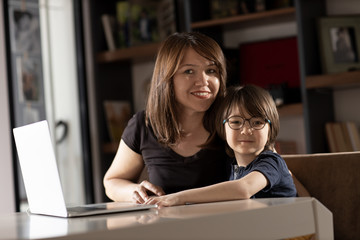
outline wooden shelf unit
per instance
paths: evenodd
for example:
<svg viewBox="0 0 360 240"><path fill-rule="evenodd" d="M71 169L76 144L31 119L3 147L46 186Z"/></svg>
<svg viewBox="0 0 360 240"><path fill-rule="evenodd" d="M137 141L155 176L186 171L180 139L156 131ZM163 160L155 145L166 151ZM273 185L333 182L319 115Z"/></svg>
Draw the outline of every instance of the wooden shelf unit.
<svg viewBox="0 0 360 240"><path fill-rule="evenodd" d="M280 16L290 15L294 15L295 13L295 8L293 7L287 7L289 8L284 8L253 13L245 14L229 17L209 20L196 22L192 23L191 26L194 29L210 27L221 25L225 25L234 23L247 22L251 21L258 20L275 17Z"/></svg>
<svg viewBox="0 0 360 240"><path fill-rule="evenodd" d="M246 27L264 23L273 22L272 20L288 21L289 17L293 18L296 14L296 21L298 25L298 31L301 38L299 50L300 54L302 70L302 103L290 104L279 107L278 110L281 117L304 116L306 142L309 142L306 147L308 152L322 152L326 149L322 130L318 127L327 121L331 120L333 106L324 107L324 103L332 102L331 92L326 96L322 96L323 92L318 93L317 88L336 88L358 86L360 87L360 71L321 75L321 66L317 51L318 47L316 27L312 20L318 17L325 16L326 12L325 7L325 0L316 1L308 0L295 0L295 7L290 7L254 13L240 15L217 19L202 20L190 23L190 28L200 32L215 29L222 31L228 28L232 30L238 28ZM98 76L103 76L106 72L109 64L112 71L120 65L131 66L132 63L144 60L154 60L161 43L150 43L148 44L112 51L102 51L97 53L95 59L97 67L101 70ZM103 152L107 154L115 154L118 144L105 143L101 147ZM192 1L188 0L189 5L198 5L201 7L204 1ZM221 36L224 32L214 32L214 35ZM186 7L182 10L188 14L189 9ZM182 31L186 29L178 29L178 31ZM100 28L98 32L103 31ZM128 77L132 77L130 73Z"/></svg>
<svg viewBox="0 0 360 240"><path fill-rule="evenodd" d="M289 104L278 107L278 111L280 118L283 117L295 116L299 116L303 114L303 104L301 103L295 103L293 104Z"/></svg>
<svg viewBox="0 0 360 240"><path fill-rule="evenodd" d="M360 87L360 71L354 71L350 72L346 72L330 74L318 75L310 76L306 77L306 89L322 88L326 88L331 87L329 88L346 87L351 87L355 86Z"/></svg>
<svg viewBox="0 0 360 240"><path fill-rule="evenodd" d="M107 51L99 52L96 57L96 61L99 63L106 63L115 61L128 60L135 60L152 57L156 54L159 47L161 43L150 43L146 44L122 49L117 49L114 51ZM192 29L209 27L234 23L247 22L251 21L258 20L280 16L291 15L295 14L295 7L288 7L290 8L285 8L254 13L240 15L224 18L218 19L214 19L192 23L191 25Z"/></svg>
<svg viewBox="0 0 360 240"><path fill-rule="evenodd" d="M135 60L135 61L143 59L147 59L155 56L159 48L160 44L161 43L148 43L150 44L146 44L127 48L119 49L118 49L114 51L106 51L98 53L96 57L96 61L99 63L108 63L116 61L129 60Z"/></svg>

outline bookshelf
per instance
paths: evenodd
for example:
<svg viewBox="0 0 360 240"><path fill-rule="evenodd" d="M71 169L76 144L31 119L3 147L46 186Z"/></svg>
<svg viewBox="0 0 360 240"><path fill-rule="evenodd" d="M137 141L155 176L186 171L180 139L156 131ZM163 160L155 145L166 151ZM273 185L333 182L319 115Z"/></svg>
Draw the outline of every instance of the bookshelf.
<svg viewBox="0 0 360 240"><path fill-rule="evenodd" d="M155 55L159 47L160 43L152 43L139 46L131 47L123 49L117 49L114 51L101 51L96 54L96 62L100 64L105 64L114 62L119 61L128 61L137 62L145 60L151 60ZM270 18L279 17L294 17L295 13L295 7L288 7L288 8L265 11L263 12L253 13L217 19L202 21L191 23L191 28L203 28L223 25L232 24L243 23L257 21L263 21ZM298 104L290 104L279 108L279 114L282 116L298 116L303 113L302 108L302 104L300 103ZM113 143L104 143L102 147L102 151L108 154L115 153L117 149L118 145Z"/></svg>
<svg viewBox="0 0 360 240"><path fill-rule="evenodd" d="M161 43L152 43L139 46L131 47L123 49L117 49L114 51L104 51L97 53L96 57L96 61L103 64L118 61L123 61L130 60L136 62L147 60L151 60L155 56L158 49ZM234 24L239 23L265 20L269 18L279 17L290 16L294 17L295 13L295 7L287 7L287 8L271 10L255 13L246 14L235 16L218 19L214 19L202 21L191 23L191 28L196 29L217 26L221 25ZM288 116L292 114L296 115L300 115L302 112L301 107L303 106L300 104L291 104L278 110L282 112L284 116Z"/></svg>
<svg viewBox="0 0 360 240"><path fill-rule="evenodd" d="M307 153L324 152L328 151L324 127L325 123L334 120L333 89L337 88L360 87L360 71L331 74L322 74L316 26L314 21L317 17L326 16L326 0L294 0L294 7L289 7L216 19L210 19L209 15L202 14L209 10L209 0L175 0L178 31L186 31L193 30L203 32L212 37L222 44L224 29L239 29L243 27L251 27L264 24L275 24L281 21L291 19L296 22L298 34L298 47L300 63L301 95L302 99L300 103L284 105L278 109L281 117L299 117L304 120L306 149ZM100 20L101 15L105 13L114 14L114 5L118 1L112 0L105 3L92 0L89 8L92 44L91 48L92 54L93 82L93 90L92 94L95 103L92 107L97 118L94 127L98 133L93 135L99 140L97 146L99 154L98 159L101 163L103 172L111 162L117 149L117 144L110 143L104 134L106 129L103 117L102 103L104 99L126 100L133 101L132 68L133 64L142 61L154 61L160 43L151 43L138 46L110 51L105 51L106 45ZM198 11L198 15L192 23L191 11Z"/></svg>

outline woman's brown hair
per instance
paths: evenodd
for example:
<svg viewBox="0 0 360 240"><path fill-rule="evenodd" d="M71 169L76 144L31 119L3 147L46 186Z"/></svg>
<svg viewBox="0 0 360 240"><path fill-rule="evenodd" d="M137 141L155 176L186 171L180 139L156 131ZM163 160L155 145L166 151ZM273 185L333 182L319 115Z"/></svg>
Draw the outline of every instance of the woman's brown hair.
<svg viewBox="0 0 360 240"><path fill-rule="evenodd" d="M272 97L268 91L260 87L253 85L246 85L244 86L234 86L230 87L226 90L226 94L219 107L219 113L216 120L217 121L216 128L218 135L224 140L226 140L225 127L223 121L229 117L231 113L234 109L238 109L240 113L246 111L249 115L266 119L270 120L270 124L268 140L264 149L265 150L274 150L275 141L277 136L280 129L280 125L278 112L276 106ZM228 146L226 150L229 156L233 157L234 153L232 149Z"/></svg>
<svg viewBox="0 0 360 240"><path fill-rule="evenodd" d="M151 126L160 143L169 146L176 143L181 137L181 133L176 110L176 104L174 92L173 76L177 71L187 49L191 48L203 57L215 63L219 70L220 86L219 91L214 102L218 101L219 97L223 97L226 86L226 80L227 76L226 69L226 61L219 45L211 38L203 34L195 32L175 33L169 36L161 45L157 55L149 93L146 106L146 124ZM214 121L215 115L213 109L213 105L207 110L203 121L205 129L211 133L215 131Z"/></svg>

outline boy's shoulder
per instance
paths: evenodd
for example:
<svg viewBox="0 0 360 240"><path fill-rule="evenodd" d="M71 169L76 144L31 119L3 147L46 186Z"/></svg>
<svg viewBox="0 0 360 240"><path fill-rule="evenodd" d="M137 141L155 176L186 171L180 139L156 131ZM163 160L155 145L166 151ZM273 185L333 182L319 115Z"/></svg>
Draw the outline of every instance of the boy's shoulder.
<svg viewBox="0 0 360 240"><path fill-rule="evenodd" d="M257 158L260 159L269 157L274 158L278 158L282 159L282 157L277 153L270 150L266 150L262 152L262 154L261 152Z"/></svg>

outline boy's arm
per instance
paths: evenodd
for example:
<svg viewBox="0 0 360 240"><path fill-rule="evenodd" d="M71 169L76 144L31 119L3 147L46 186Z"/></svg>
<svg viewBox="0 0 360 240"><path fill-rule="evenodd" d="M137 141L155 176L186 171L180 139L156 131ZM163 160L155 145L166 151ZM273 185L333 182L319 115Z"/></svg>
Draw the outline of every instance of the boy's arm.
<svg viewBox="0 0 360 240"><path fill-rule="evenodd" d="M163 196L159 197L153 197L145 203L150 204L157 204L160 206L169 206L182 205L188 203L198 203L211 202L231 200L246 199L250 198L250 197L267 186L268 182L267 178L261 173L257 171L255 171L238 180L228 181L204 187L187 190L176 193Z"/></svg>

